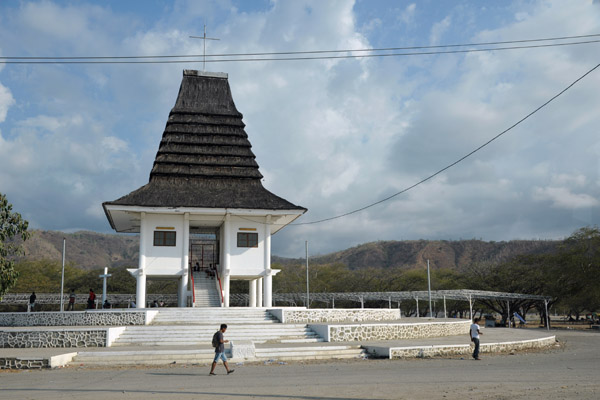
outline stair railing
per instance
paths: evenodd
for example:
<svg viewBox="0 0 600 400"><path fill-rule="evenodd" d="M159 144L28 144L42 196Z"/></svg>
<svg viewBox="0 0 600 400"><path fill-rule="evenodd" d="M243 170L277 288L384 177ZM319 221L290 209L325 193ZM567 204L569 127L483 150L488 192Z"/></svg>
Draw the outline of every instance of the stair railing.
<svg viewBox="0 0 600 400"><path fill-rule="evenodd" d="M192 287L192 307L194 307L195 303L195 286L194 281L193 270L190 262L189 264L189 270L191 279Z"/></svg>

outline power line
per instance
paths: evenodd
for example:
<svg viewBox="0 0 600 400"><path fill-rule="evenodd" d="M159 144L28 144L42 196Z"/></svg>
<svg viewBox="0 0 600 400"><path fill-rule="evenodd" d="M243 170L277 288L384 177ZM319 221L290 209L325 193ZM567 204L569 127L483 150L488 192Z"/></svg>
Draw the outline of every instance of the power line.
<svg viewBox="0 0 600 400"><path fill-rule="evenodd" d="M68 57L20 57L12 56L0 57L1 63L10 64L159 64L182 63L195 63L200 61L196 59L187 59L205 57L202 55L158 55L154 56L112 56ZM407 56L468 53L475 52L553 47L599 43L600 39L583 41L519 46L491 47L486 48L453 50L371 54L355 55L291 57L283 57L233 58L225 58L205 60L212 63L227 62L272 61L291 61L362 58ZM397 48L340 50L328 50L297 52L249 53L238 53L206 55L206 57L228 57L253 56L308 54L341 53L346 52L369 52L399 50L430 49L488 45L558 40L557 39L534 39L514 41L432 46L424 46ZM589 37L600 36L600 34L584 36Z"/></svg>
<svg viewBox="0 0 600 400"><path fill-rule="evenodd" d="M590 34L588 35L566 36L561 37L530 39L525 39L508 41L485 42L456 44L425 46L396 47L384 48L358 49L328 50L302 51L280 52L242 53L228 53L205 55L208 57L235 56L253 56L276 55L313 54L351 52L397 51L398 50L411 50L473 46L496 45L548 41L577 39L595 37L599 37L600 34ZM0 56L0 59L13 60L11 59L26 60L74 60L97 59L142 59L165 58L182 58L199 57L204 55L155 55L153 56L85 56L63 57L41 57L33 56L29 57L7 56ZM202 38L204 37L189 36L192 38Z"/></svg>
<svg viewBox="0 0 600 400"><path fill-rule="evenodd" d="M483 144L457 160L434 173L414 184L404 189L382 199L362 207L336 216L313 221L289 224L292 225L307 225L316 224L337 219L360 212L390 200L401 194L405 193L414 188L430 180L436 176L456 165L485 147L529 118L563 94L580 81L600 67L600 63L578 78L561 91L521 119Z"/></svg>

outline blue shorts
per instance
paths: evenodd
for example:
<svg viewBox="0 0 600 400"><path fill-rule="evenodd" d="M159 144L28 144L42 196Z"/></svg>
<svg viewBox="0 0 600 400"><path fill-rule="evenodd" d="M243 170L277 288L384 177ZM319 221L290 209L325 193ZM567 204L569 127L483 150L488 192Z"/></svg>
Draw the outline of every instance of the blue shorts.
<svg viewBox="0 0 600 400"><path fill-rule="evenodd" d="M215 355L213 362L218 362L219 358L220 359L224 362L227 362L227 359L224 352L216 352Z"/></svg>

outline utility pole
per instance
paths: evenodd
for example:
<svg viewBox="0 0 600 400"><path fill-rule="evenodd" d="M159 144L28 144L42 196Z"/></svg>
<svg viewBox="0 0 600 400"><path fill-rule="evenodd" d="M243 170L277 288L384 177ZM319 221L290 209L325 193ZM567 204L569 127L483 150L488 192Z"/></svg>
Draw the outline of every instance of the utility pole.
<svg viewBox="0 0 600 400"><path fill-rule="evenodd" d="M308 241L305 241L306 262L306 307L309 308L309 271L308 252Z"/></svg>
<svg viewBox="0 0 600 400"><path fill-rule="evenodd" d="M430 273L429 258L427 261L427 267L428 285L429 305L429 312L431 318L433 316L432 311L432 306L431 287Z"/></svg>
<svg viewBox="0 0 600 400"><path fill-rule="evenodd" d="M63 297L64 289L64 278L65 260L66 240L66 238L63 238L63 243L62 262L62 266L61 285L60 306L60 311L63 312L64 310L64 301Z"/></svg>

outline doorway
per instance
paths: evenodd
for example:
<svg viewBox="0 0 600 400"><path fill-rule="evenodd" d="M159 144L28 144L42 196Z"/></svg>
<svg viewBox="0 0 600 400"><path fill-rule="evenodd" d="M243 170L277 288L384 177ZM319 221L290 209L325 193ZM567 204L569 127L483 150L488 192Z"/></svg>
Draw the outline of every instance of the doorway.
<svg viewBox="0 0 600 400"><path fill-rule="evenodd" d="M203 271L207 272L215 270L217 265L219 264L219 252L218 229L214 228L190 228L190 242L189 246L190 252L189 257L191 269L195 272Z"/></svg>

